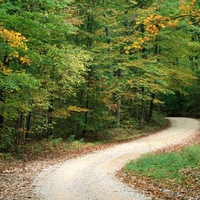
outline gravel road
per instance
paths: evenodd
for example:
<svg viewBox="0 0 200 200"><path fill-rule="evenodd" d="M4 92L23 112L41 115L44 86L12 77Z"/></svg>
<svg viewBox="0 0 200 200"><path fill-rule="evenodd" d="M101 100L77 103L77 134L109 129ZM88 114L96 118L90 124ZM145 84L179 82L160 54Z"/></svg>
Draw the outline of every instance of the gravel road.
<svg viewBox="0 0 200 200"><path fill-rule="evenodd" d="M195 135L200 127L200 124L198 120L186 118L169 118L171 125L170 127L158 133L133 141L125 143L103 150L80 157L68 160L65 163L52 166L44 170L38 175L33 183L36 187L34 191L38 199L45 200L119 200L140 200L151 199L151 197L146 196L140 192L131 188L128 186L118 181L115 177L115 172L121 168L130 160L138 158L143 154L149 153L166 147L168 146L180 144L189 138Z"/></svg>

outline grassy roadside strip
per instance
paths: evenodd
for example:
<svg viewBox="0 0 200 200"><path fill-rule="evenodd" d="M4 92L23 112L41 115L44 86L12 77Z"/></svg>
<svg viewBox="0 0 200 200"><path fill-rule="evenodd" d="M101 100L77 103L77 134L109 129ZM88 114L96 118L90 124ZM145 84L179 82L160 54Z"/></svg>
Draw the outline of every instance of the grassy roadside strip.
<svg viewBox="0 0 200 200"><path fill-rule="evenodd" d="M200 198L200 143L192 145L183 148L177 147L179 149L172 149L176 151L170 152L161 152L149 155L146 155L138 159L129 163L119 172L118 171L117 177L124 182L132 186L142 190L149 195L152 195L154 199L186 199L190 200L195 199L195 200ZM195 141L199 141L199 133L198 135Z"/></svg>

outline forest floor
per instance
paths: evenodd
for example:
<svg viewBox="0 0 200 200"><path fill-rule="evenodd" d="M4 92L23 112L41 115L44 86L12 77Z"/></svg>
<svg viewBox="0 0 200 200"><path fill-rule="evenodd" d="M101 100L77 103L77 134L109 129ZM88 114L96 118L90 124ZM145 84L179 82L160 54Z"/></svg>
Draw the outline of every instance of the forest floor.
<svg viewBox="0 0 200 200"><path fill-rule="evenodd" d="M26 160L5 161L2 164L0 174L0 200L16 200L35 199L33 192L34 186L30 183L32 183L36 175L46 168L59 163L63 163L67 160L79 157L90 153L114 146L117 143L109 143L111 144L106 144L94 146L73 150L68 150L66 151L62 148L57 150L50 154L46 154L46 158L42 156L40 159L36 159L25 161Z"/></svg>
<svg viewBox="0 0 200 200"><path fill-rule="evenodd" d="M33 191L36 185L32 184L36 176L45 169L51 166L59 164L60 165L70 159L77 158L81 156L89 154L93 152L97 152L117 146L120 143L111 143L109 144L99 145L95 146L91 146L83 149L73 150L63 151L65 150L58 149L56 155L52 155L47 157L46 159L29 161L27 162L21 160L19 161L15 161L15 165L8 167L2 167L0 171L0 199L5 200L10 200L37 199ZM139 179L129 175L125 174L120 170L117 174L117 178L121 181L126 183L145 192L145 194L150 195L154 199L180 199L178 198L173 197L166 196L170 191L163 192L161 188L155 186L145 181L149 181L141 178ZM188 145L195 143L199 143L200 139L200 130L194 137L190 137L178 144L169 146L168 147L157 150L158 152L173 151L180 149ZM187 189L184 191L180 189L182 194L187 198ZM188 199L186 198L179 198L182 199Z"/></svg>

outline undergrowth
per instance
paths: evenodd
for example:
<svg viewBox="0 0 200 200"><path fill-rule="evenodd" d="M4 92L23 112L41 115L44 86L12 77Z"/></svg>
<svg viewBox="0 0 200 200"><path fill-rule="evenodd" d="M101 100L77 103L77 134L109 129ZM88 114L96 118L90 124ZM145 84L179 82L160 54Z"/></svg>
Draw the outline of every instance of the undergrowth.
<svg viewBox="0 0 200 200"><path fill-rule="evenodd" d="M168 126L169 124L165 117L162 115L158 113L155 113L149 123L143 123L143 125L144 126L140 127L139 122L137 122L133 120L125 121L118 127L111 128L102 132L97 133L92 141L97 140L103 141L106 142L127 141L132 139L136 139L149 134L149 133L153 133L158 131Z"/></svg>
<svg viewBox="0 0 200 200"><path fill-rule="evenodd" d="M132 126L125 125L121 125L121 127L110 129L100 133L96 133L95 137L90 139L86 138L77 139L75 135L70 135L66 141L61 138L57 138L51 137L49 139L45 139L38 141L27 141L26 143L16 146L11 146L8 152L0 152L0 169L2 164L6 165L10 162L15 162L15 160L24 160L26 161L42 159L56 157L69 150L74 150L74 151L83 149L83 150L89 147L93 147L104 144L109 143L125 141L136 139L158 130L164 127L164 125L158 124L151 125L151 127L147 124L141 129L137 129L135 125L131 122Z"/></svg>
<svg viewBox="0 0 200 200"><path fill-rule="evenodd" d="M96 145L88 142L84 142L84 140L73 140L63 141L61 137L56 139L46 139L39 141L33 142L35 141L31 141L25 144L21 145L14 149L14 147L11 152L5 153L1 153L0 156L0 160L11 161L18 159L27 160L32 160L41 158L41 159L46 157L51 156L54 154L58 154L65 151L70 150L78 150L82 148L85 148Z"/></svg>

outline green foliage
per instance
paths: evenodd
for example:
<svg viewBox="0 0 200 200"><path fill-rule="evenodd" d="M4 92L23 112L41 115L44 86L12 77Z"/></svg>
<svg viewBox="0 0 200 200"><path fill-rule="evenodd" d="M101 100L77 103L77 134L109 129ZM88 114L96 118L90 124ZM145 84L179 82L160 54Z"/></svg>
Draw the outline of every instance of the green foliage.
<svg viewBox="0 0 200 200"><path fill-rule="evenodd" d="M6 100L0 102L0 108L5 124L12 127L16 126L25 131L31 128L31 132L36 132L42 134L42 137L46 136L53 131L55 125L57 124L56 119L65 119L70 115L68 110L70 98L75 97L76 93L75 87L79 87L84 81L85 65L90 58L89 54L78 46L75 46L69 37L76 32L77 29L70 21L69 1L64 0L62 1L47 1L43 2L39 1L33 1L29 2L23 1L5 1L1 3L0 15L7 34L14 35L12 40L17 41L21 37L15 38L15 32L7 31L9 29L19 32L18 36L25 35L27 39L27 47L26 52L30 67L25 63L24 58L19 54L23 49L17 49L13 53L13 46L3 44L2 53L0 59L0 63L5 64L6 59L6 70L1 76L0 87L3 92L3 98ZM13 54L9 61L5 58ZM16 58L24 61L20 64ZM20 123L15 125L16 118ZM7 76L3 75L7 72ZM9 72L7 68L11 70Z"/></svg>
<svg viewBox="0 0 200 200"><path fill-rule="evenodd" d="M134 130L134 128L129 128L125 127L123 128L116 128L110 129L103 133L100 138L101 140L110 141L125 141L127 140L139 138L139 137L143 134L139 132L136 128L136 126Z"/></svg>
<svg viewBox="0 0 200 200"><path fill-rule="evenodd" d="M68 139L70 143L71 142L75 141L75 135L70 135Z"/></svg>
<svg viewBox="0 0 200 200"><path fill-rule="evenodd" d="M182 169L187 168L199 168L200 160L199 156L200 152L200 146L198 145L194 145L182 150L179 152L170 153L166 153L155 155L147 155L142 157L135 161L131 161L130 163L126 165L125 170L127 172L128 172L141 176L143 176L151 178L152 180L159 179L167 178L174 179L178 181L183 180L185 178L181 172Z"/></svg>
<svg viewBox="0 0 200 200"><path fill-rule="evenodd" d="M51 144L56 147L57 146L62 142L62 138L55 138L57 139L53 139L49 142L53 143Z"/></svg>
<svg viewBox="0 0 200 200"><path fill-rule="evenodd" d="M152 118L150 122L151 124L152 122L152 126L163 127L166 125L166 120L165 116L161 113L157 112L154 112L152 116Z"/></svg>
<svg viewBox="0 0 200 200"><path fill-rule="evenodd" d="M0 2L0 96L0 128L2 133L4 127L8 127L15 132L4 139L20 146L27 139L42 139L50 137L66 139L74 135L74 139L87 138L101 138L114 137L109 132L109 128L119 136L122 128L138 127L143 128L148 124L162 126L165 120L157 114L157 110L172 115L199 116L199 80L199 31L199 8L197 2L187 0L184 4L177 0L161 1L148 0L144 1L113 1L51 0L5 0Z"/></svg>
<svg viewBox="0 0 200 200"><path fill-rule="evenodd" d="M3 162L8 161L14 161L15 160L12 154L13 153L2 153L4 154L0 154L0 160L1 158Z"/></svg>
<svg viewBox="0 0 200 200"><path fill-rule="evenodd" d="M5 151L11 152L13 150L12 147L12 146L14 142L14 130L8 127L9 128L4 128L1 133L0 136L0 151L7 152Z"/></svg>
<svg viewBox="0 0 200 200"><path fill-rule="evenodd" d="M24 113L26 114L31 111L31 107L30 103L34 97L40 84L39 85L39 81L32 76L23 72L16 72L6 76L1 76L0 74L1 79L0 84L0 88L2 88L4 92L3 92L5 100L5 102L0 102L0 108L1 112L4 116L5 120L9 120L17 119L19 116L19 110Z"/></svg>

